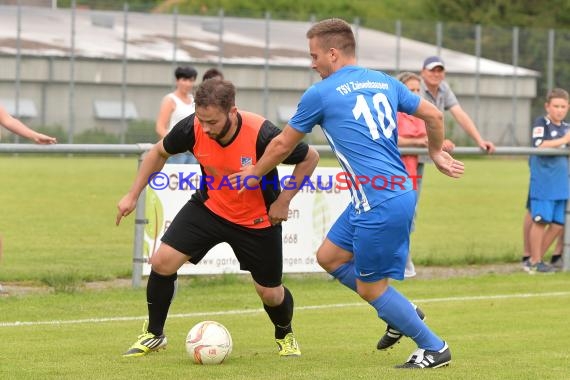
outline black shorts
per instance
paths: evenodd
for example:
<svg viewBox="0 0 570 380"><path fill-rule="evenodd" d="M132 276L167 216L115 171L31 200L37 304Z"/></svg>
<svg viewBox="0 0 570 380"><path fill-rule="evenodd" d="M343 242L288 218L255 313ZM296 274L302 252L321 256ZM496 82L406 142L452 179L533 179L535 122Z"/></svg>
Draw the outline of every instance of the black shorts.
<svg viewBox="0 0 570 380"><path fill-rule="evenodd" d="M240 269L249 271L256 282L265 287L278 287L282 282L283 257L282 252L282 226L278 225L260 229L252 229L237 225L215 214L199 201L190 200L180 210L162 237L162 242L189 256L190 263L197 264L204 257L211 248L220 243L224 242L230 245L240 265Z"/></svg>

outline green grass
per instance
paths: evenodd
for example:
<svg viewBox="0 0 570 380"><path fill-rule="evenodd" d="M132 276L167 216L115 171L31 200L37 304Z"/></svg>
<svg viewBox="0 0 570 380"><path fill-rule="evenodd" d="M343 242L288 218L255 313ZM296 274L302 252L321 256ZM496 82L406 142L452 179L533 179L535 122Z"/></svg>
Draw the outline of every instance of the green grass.
<svg viewBox="0 0 570 380"><path fill-rule="evenodd" d="M82 290L73 294L55 293L0 298L0 334L9 347L0 351L0 379L122 379L143 376L151 378L250 379L355 379L390 378L431 379L566 379L567 375L569 329L564 315L570 314L570 293L566 290L570 275L530 276L522 272L514 274L427 280L418 279L394 284L398 289L420 305L427 315L428 325L450 343L454 360L449 368L425 372L401 372L391 367L404 361L415 347L408 338L388 352L375 351L375 345L385 326L370 307L345 288L321 275L287 276L285 282L295 296L296 308L294 326L303 354L300 359L279 359L272 337L272 328L247 276L236 276L229 284L219 278L182 278L166 327L169 343L168 350L137 359L124 359L120 356L136 338L146 313L144 289L121 288L101 290ZM215 319L229 328L234 341L234 350L228 362L220 366L195 366L184 350L184 336L194 324L204 319ZM13 321L60 322L40 325L14 325ZM89 319L122 317L127 320L94 321ZM233 310L238 313L213 314Z"/></svg>
<svg viewBox="0 0 570 380"><path fill-rule="evenodd" d="M0 297L0 334L6 346L0 352L0 379L121 379L143 377L219 379L370 379L374 378L453 379L567 379L569 329L565 318L570 312L569 273L559 273L552 276L530 276L524 273L415 280L394 283L397 288L426 311L429 326L449 342L454 357L451 367L442 370L401 373L391 367L404 361L415 347L408 338L389 352L377 352L374 347L385 327L366 303L325 275L286 275L285 282L294 295L296 307L294 325L304 355L297 360L282 360L277 355L271 327L247 275L183 276L167 322L168 350L138 359L124 359L120 356L136 338L146 316L145 289L108 285L94 289L87 281L130 277L134 224L131 216L119 228L114 225L117 201L129 187L136 170L136 158L1 156L0 169L2 176L0 231L4 241L4 257L0 267L0 283L19 281L43 286L43 292ZM521 229L528 178L526 160L522 159L466 159L466 176L457 181L436 173L432 165L427 167L412 247L415 262L420 265L464 265L470 263L493 263L517 260L522 248ZM184 349L184 336L197 321L214 318L228 327L234 339L234 350L228 362L220 366L194 366Z"/></svg>
<svg viewBox="0 0 570 380"><path fill-rule="evenodd" d="M0 231L4 244L4 257L0 267L0 281L26 280L38 282L49 276L64 276L71 272L84 280L105 279L129 276L131 271L132 244L134 231L133 218L129 218L119 228L114 225L117 201L128 189L137 169L137 160L133 157L118 158L82 157L24 157L2 156L0 160L0 172L2 176ZM41 270L30 270L33 266Z"/></svg>
<svg viewBox="0 0 570 380"><path fill-rule="evenodd" d="M456 180L440 174L433 165L427 165L421 192L415 231L412 235L412 251L415 262L422 265L456 265L507 262L519 260L522 253L522 226L529 180L527 158L509 159L492 157L483 159L465 159L466 172L463 178Z"/></svg>
<svg viewBox="0 0 570 380"><path fill-rule="evenodd" d="M123 221L120 227L115 227L116 203L128 189L136 173L137 161L135 157L68 157L0 156L0 172L2 176L0 231L4 244L4 257L0 267L0 281L27 281L42 282L83 281L129 277L132 270L132 247L134 228L132 216ZM422 265L456 265L508 262L517 260L522 251L522 220L528 185L527 163L525 159L507 159L494 157L487 159L466 159L466 173L463 179L454 180L437 173L432 165L427 165L416 224L416 230L412 235L412 254L416 263ZM335 161L324 158L322 165L336 165Z"/></svg>

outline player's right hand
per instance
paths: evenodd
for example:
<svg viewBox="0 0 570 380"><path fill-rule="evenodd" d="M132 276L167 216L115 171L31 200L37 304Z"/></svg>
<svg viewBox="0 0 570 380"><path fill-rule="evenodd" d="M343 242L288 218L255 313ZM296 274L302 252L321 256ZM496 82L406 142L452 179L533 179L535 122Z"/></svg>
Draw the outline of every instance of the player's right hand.
<svg viewBox="0 0 570 380"><path fill-rule="evenodd" d="M464 172L464 163L460 161L456 160L448 153L444 151L440 151L429 155L440 172L454 178L458 178L462 176Z"/></svg>
<svg viewBox="0 0 570 380"><path fill-rule="evenodd" d="M118 226L119 225L122 218L128 216L136 207L136 205L137 199L132 197L129 193L120 200L117 206L118 210L118 212L116 218L116 225Z"/></svg>

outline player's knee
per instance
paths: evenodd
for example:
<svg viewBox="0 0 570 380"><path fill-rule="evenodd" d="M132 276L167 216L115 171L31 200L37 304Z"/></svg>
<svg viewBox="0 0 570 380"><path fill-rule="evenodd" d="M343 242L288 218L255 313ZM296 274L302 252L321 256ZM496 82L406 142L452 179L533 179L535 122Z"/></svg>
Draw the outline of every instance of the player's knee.
<svg viewBox="0 0 570 380"><path fill-rule="evenodd" d="M389 284L388 279L385 278L375 282L368 283L360 281L357 281L357 292L361 298L368 302L371 302L379 297L385 293L388 288Z"/></svg>
<svg viewBox="0 0 570 380"><path fill-rule="evenodd" d="M280 305L283 301L284 295L284 289L282 285L278 287L271 288L263 287L257 287L256 289L259 296L264 304L268 306L272 307Z"/></svg>
<svg viewBox="0 0 570 380"><path fill-rule="evenodd" d="M331 257L327 255L320 250L318 250L316 254L316 258L318 263L322 268L328 272L329 272L335 268L332 268L332 262Z"/></svg>
<svg viewBox="0 0 570 380"><path fill-rule="evenodd" d="M340 249L336 250L332 250L328 248L324 243L318 250L316 254L316 258L319 265L325 270L330 273L336 269L340 266L352 259L352 255L345 255Z"/></svg>
<svg viewBox="0 0 570 380"><path fill-rule="evenodd" d="M177 272L177 269L169 262L159 255L156 256L158 257L153 257L151 261L151 266L153 271L159 274L164 276L168 276L173 274Z"/></svg>

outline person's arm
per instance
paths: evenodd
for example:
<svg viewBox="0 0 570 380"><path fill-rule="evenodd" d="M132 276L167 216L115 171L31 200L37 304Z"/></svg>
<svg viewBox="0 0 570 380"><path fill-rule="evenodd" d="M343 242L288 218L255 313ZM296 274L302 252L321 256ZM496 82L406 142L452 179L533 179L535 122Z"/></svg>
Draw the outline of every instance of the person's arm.
<svg viewBox="0 0 570 380"><path fill-rule="evenodd" d="M57 142L56 138L45 135L37 132L31 129L24 124L19 120L13 117L2 107L0 107L0 124L12 132L18 135L29 139L33 141L38 144L54 144Z"/></svg>
<svg viewBox="0 0 570 380"><path fill-rule="evenodd" d="M415 137L417 138L400 136L398 138L398 147L428 147L428 141L427 137ZM447 152L452 152L455 147L455 145L452 141L448 139L444 139L442 146L442 149Z"/></svg>
<svg viewBox="0 0 570 380"><path fill-rule="evenodd" d="M447 152L449 153L453 151L455 149L455 145L451 140L447 139L446 138L443 142L443 144L442 149Z"/></svg>
<svg viewBox="0 0 570 380"><path fill-rule="evenodd" d="M402 112L397 112L397 123L398 139L397 143L398 147L427 147L427 137L424 133L420 133L422 129L425 130L425 122L419 119Z"/></svg>
<svg viewBox="0 0 570 380"><path fill-rule="evenodd" d="M289 156L298 143L302 140L305 135L287 124L283 129L281 133L274 138L267 146L264 153L255 165L246 166L242 171L230 175L229 179L232 185L237 185L237 181L241 179L247 179L247 183L243 184L240 191L241 192L248 188L254 187L261 181L261 177L266 174Z"/></svg>
<svg viewBox="0 0 570 380"><path fill-rule="evenodd" d="M171 116L175 108L175 104L173 100L169 96L165 96L162 101L160 107L155 126L155 130L158 135L160 139L164 138L168 132L168 128L170 121Z"/></svg>
<svg viewBox="0 0 570 380"><path fill-rule="evenodd" d="M539 148L561 148L563 145L570 144L570 132L559 138L548 140L544 140L536 147Z"/></svg>
<svg viewBox="0 0 570 380"><path fill-rule="evenodd" d="M119 225L122 218L128 216L136 207L136 203L139 196L142 191L148 183L151 178L151 175L161 170L170 154L165 151L162 140L158 141L145 156L138 171L135 179L129 191L119 202L117 206L118 210L116 218L116 225Z"/></svg>
<svg viewBox="0 0 570 380"><path fill-rule="evenodd" d="M309 178L312 174L317 166L319 159L319 153L312 147L310 145L305 157L302 161L296 164L292 174L291 180L286 183L278 197L271 205L268 213L269 221L273 224L279 223L288 219L289 206L291 201L300 189L299 186L305 178Z"/></svg>
<svg viewBox="0 0 570 380"><path fill-rule="evenodd" d="M465 131L475 142L479 147L489 153L493 153L495 149L494 144L490 141L484 140L481 136L474 123L467 113L463 109L460 104L456 104L449 109L450 112L454 118L458 123Z"/></svg>
<svg viewBox="0 0 570 380"><path fill-rule="evenodd" d="M427 145L427 139L424 137L410 137L398 136L398 146L401 147L426 147Z"/></svg>
<svg viewBox="0 0 570 380"><path fill-rule="evenodd" d="M464 164L457 160L453 159L451 155L443 150L444 133L443 114L432 104L424 99L421 99L418 107L414 115L422 119L426 122L426 128L428 139L428 152L430 157L433 161L439 171L451 177L458 178L464 173Z"/></svg>

